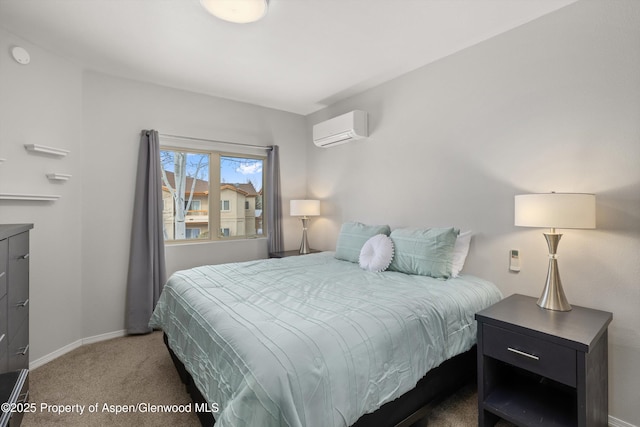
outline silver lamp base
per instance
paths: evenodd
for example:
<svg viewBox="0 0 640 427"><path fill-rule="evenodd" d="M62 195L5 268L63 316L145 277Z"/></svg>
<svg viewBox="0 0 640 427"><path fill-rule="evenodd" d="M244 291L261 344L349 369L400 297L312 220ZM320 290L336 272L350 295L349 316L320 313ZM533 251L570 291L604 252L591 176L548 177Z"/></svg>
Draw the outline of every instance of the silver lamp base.
<svg viewBox="0 0 640 427"><path fill-rule="evenodd" d="M299 252L301 254L308 254L311 252L308 241L307 236L307 228L309 219L307 217L303 217L301 218L303 229L303 234Z"/></svg>
<svg viewBox="0 0 640 427"><path fill-rule="evenodd" d="M570 311L572 308L567 299L564 293L559 273L557 258L557 248L562 234L553 233L553 229L551 233L543 233L547 242L549 250L549 264L545 287L540 297L537 302L537 305L544 309L558 311Z"/></svg>

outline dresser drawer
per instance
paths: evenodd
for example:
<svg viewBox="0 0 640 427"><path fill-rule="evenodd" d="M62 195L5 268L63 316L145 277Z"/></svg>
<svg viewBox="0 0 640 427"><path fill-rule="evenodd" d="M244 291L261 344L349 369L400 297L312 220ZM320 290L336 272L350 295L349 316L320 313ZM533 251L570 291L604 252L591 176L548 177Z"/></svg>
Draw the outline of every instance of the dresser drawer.
<svg viewBox="0 0 640 427"><path fill-rule="evenodd" d="M576 350L544 340L483 323L483 354L494 358L573 387L576 387Z"/></svg>
<svg viewBox="0 0 640 427"><path fill-rule="evenodd" d="M5 348L5 352L0 356L0 372L6 372L8 371L7 366L8 368L8 357L6 349Z"/></svg>
<svg viewBox="0 0 640 427"><path fill-rule="evenodd" d="M0 310L8 312L6 317L7 321L7 336L13 338L18 334L18 330L22 328L24 324L28 324L29 314L29 300L27 299L12 304L11 300L6 308L0 308Z"/></svg>
<svg viewBox="0 0 640 427"><path fill-rule="evenodd" d="M23 232L9 238L8 246L9 256L8 274L11 282L7 290L8 300L8 336L13 337L28 317L29 311L29 236L28 232Z"/></svg>
<svg viewBox="0 0 640 427"><path fill-rule="evenodd" d="M7 289L7 285L8 253L8 239L0 240L0 297L5 296Z"/></svg>
<svg viewBox="0 0 640 427"><path fill-rule="evenodd" d="M22 369L28 369L29 363L29 326L27 320L18 331L16 335L11 338L8 344L8 370L11 371Z"/></svg>
<svg viewBox="0 0 640 427"><path fill-rule="evenodd" d="M0 298L0 372L6 371L7 365L7 352L9 337L8 333L7 316L7 297L6 295Z"/></svg>

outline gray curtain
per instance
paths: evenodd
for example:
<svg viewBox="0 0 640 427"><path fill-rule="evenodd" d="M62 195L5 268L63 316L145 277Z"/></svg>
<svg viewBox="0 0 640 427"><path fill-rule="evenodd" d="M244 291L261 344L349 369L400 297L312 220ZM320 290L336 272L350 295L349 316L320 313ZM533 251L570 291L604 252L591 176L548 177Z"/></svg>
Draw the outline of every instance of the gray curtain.
<svg viewBox="0 0 640 427"><path fill-rule="evenodd" d="M166 280L165 259L162 214L162 191L159 137L157 131L151 130L141 132L137 174L135 186L135 193L128 275L126 307L126 329L128 334L142 334L151 332L148 323Z"/></svg>
<svg viewBox="0 0 640 427"><path fill-rule="evenodd" d="M268 163L267 168L267 198L267 210L268 249L269 253L280 252L284 250L282 223L282 201L280 183L279 149L276 144L268 151L267 158Z"/></svg>

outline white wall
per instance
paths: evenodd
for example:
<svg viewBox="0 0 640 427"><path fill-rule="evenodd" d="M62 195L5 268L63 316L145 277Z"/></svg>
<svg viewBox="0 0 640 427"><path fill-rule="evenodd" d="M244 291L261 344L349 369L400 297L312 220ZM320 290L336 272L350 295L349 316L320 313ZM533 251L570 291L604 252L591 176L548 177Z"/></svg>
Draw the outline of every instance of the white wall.
<svg viewBox="0 0 640 427"><path fill-rule="evenodd" d="M48 194L61 195L60 200L53 202L30 202L0 201L0 223L34 223L30 238L30 350L31 360L78 340L81 335L81 311L82 297L81 274L82 257L81 238L82 218L80 209L82 173L82 112L81 97L82 85L80 68L0 29L0 157L7 160L0 164L0 193ZM70 154L63 158L31 154L25 150L24 144L40 144L70 150ZM10 47L18 44L31 52L31 65L20 65L10 57ZM50 182L45 176L52 172L67 173L73 176L68 182L60 183Z"/></svg>
<svg viewBox="0 0 640 427"><path fill-rule="evenodd" d="M640 81L640 2L620 0L613 2L583 1L308 116L309 125L356 108L369 112L371 138L327 149L310 148L307 155L309 195L323 199L323 216L311 225L309 238L314 246L333 250L341 222L354 220L371 223L387 223L393 227L453 225L476 231L465 271L494 281L506 295L518 293L539 297L545 280L548 250L540 230L513 227L513 195L532 192L594 192L597 196L597 230L565 230L559 249L561 275L570 303L614 312L614 319L610 327L610 415L640 426L640 409L637 398L640 388L640 286ZM522 271L518 274L508 273L508 252L512 247L521 251Z"/></svg>

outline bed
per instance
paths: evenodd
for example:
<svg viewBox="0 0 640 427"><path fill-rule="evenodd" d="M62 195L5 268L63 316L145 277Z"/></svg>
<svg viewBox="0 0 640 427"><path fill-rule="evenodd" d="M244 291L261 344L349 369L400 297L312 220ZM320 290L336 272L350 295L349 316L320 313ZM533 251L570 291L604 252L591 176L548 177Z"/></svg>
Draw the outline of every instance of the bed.
<svg viewBox="0 0 640 427"><path fill-rule="evenodd" d="M332 251L301 256L199 267L174 273L167 282L149 324L164 331L165 341L183 379L196 397L210 404L213 417L201 417L203 424L214 423L219 427L265 426L300 426L313 427L391 425L414 420L428 403L445 391L452 392L466 376L473 376L476 329L474 314L501 299L500 291L490 282L466 274L446 280L394 271L374 272L364 270L356 263L338 259Z"/></svg>

